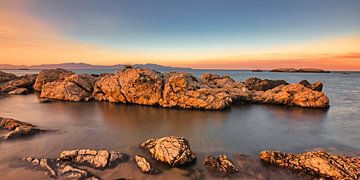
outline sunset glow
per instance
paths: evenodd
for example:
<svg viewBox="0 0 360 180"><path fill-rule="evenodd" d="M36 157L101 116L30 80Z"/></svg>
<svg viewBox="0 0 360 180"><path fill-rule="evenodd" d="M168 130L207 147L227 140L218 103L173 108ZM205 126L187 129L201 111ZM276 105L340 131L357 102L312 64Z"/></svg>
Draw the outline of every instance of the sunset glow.
<svg viewBox="0 0 360 180"><path fill-rule="evenodd" d="M0 2L0 64L31 65L49 63L80 62L102 65L108 65L124 63L153 63L165 65L184 67L204 68L239 69L251 69L255 68L268 69L279 67L309 67L333 70L360 70L360 14L360 3L356 1L323 1L323 4L307 2L302 8L305 13L307 5L313 7L312 13L316 12L317 7L326 6L313 15L317 22L308 22L310 17L291 14L292 5L282 5L280 0L276 3L279 9L287 7L290 11L282 9L284 14L277 14L276 21L270 18L266 19L266 13L247 19L245 15L229 7L242 5L232 1L219 7L214 6L215 1L209 2L209 7L205 10L197 3L193 4L194 8L189 10L195 21L199 21L205 18L212 18L211 12L218 12L220 17L213 20L210 24L192 21L181 13L177 18L175 12L182 12L184 7L169 7L173 11L152 12L170 4L162 0L159 7L148 7L148 3L137 3L118 1L119 9L104 5L93 11L98 3L91 1L81 9L76 7L80 1L73 4L64 2L42 3L35 0L5 0ZM313 23L325 23L317 26L294 28L291 23L287 26L281 24L285 15L290 16L286 21L295 21L300 26L306 26ZM252 22L244 23L238 26L220 22L218 18L225 18L229 16L233 17L232 21L236 24L253 20L258 20L258 25L254 26ZM248 4L255 11L261 10L261 4ZM245 31L247 25L266 29ZM124 6L130 8L135 12L121 12ZM285 32L280 32L273 26L282 26ZM333 15L337 18L323 19L328 15ZM94 21L82 21L89 16ZM216 25L225 27L216 29ZM228 7L230 12L224 12ZM76 10L85 12L72 12ZM338 9L333 7L339 5Z"/></svg>

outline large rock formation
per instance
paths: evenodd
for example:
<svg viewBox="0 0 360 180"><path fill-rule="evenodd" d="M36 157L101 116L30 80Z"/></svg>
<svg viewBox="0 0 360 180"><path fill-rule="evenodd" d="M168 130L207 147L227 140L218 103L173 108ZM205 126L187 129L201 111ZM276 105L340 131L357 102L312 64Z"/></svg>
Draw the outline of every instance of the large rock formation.
<svg viewBox="0 0 360 180"><path fill-rule="evenodd" d="M2 71L0 71L0 83L1 83L12 80L17 78L17 76L11 73L7 73Z"/></svg>
<svg viewBox="0 0 360 180"><path fill-rule="evenodd" d="M208 86L202 84L194 77L190 74L186 73L170 73L165 75L165 81L162 98L159 103L163 107L177 107L184 108L207 109L211 109L216 110L223 109L229 106L231 102L231 99L228 93L224 92L220 89L216 88L211 88Z"/></svg>
<svg viewBox="0 0 360 180"><path fill-rule="evenodd" d="M0 117L0 129L11 130L8 133L0 137L0 140L9 140L21 137L30 136L38 133L45 130L41 130L31 124L23 122L9 118L6 118Z"/></svg>
<svg viewBox="0 0 360 180"><path fill-rule="evenodd" d="M282 85L266 91L265 92L261 91L255 91L251 101L257 103L268 104L291 105L303 107L316 108L329 108L329 99L324 93L312 90L308 88L301 84L291 84L289 85Z"/></svg>
<svg viewBox="0 0 360 180"><path fill-rule="evenodd" d="M24 94L33 91L33 89L32 87L36 79L37 75L35 74L29 74L18 77L17 77L0 85L0 93L19 94Z"/></svg>
<svg viewBox="0 0 360 180"><path fill-rule="evenodd" d="M288 168L296 171L306 173L312 175L316 177L321 177L331 179L356 179L360 178L360 157L352 157L340 155L333 155L323 151L306 152L301 154L284 153L276 151L262 151L259 155L260 159L265 162L276 165L280 167Z"/></svg>
<svg viewBox="0 0 360 180"><path fill-rule="evenodd" d="M223 175L234 174L238 172L238 170L234 164L228 159L226 155L219 155L217 158L213 156L208 156L204 161L204 166L211 172Z"/></svg>
<svg viewBox="0 0 360 180"><path fill-rule="evenodd" d="M42 88L40 97L43 98L56 99L60 100L77 101L83 101L81 100L87 101L90 99L93 91L93 87L95 83L96 79L96 78L90 75L86 74L74 74L65 78L64 80L49 82L43 85Z"/></svg>
<svg viewBox="0 0 360 180"><path fill-rule="evenodd" d="M55 81L59 81L63 80L67 77L76 73L67 70L61 69L47 69L45 70L41 70L36 79L34 86L33 86L35 91L41 91L44 84Z"/></svg>
<svg viewBox="0 0 360 180"><path fill-rule="evenodd" d="M251 78L246 79L244 83L247 88L247 89L251 90L260 91L264 91L275 88L276 87L282 85L288 85L288 83L286 81L282 80L271 80L265 79L263 80L255 77L251 77Z"/></svg>
<svg viewBox="0 0 360 180"><path fill-rule="evenodd" d="M168 164L171 166L181 166L190 163L196 159L195 154L192 153L189 142L184 137L168 136L169 137L164 137L157 139L150 139L141 144L141 147L146 149L149 151L153 158L157 160Z"/></svg>

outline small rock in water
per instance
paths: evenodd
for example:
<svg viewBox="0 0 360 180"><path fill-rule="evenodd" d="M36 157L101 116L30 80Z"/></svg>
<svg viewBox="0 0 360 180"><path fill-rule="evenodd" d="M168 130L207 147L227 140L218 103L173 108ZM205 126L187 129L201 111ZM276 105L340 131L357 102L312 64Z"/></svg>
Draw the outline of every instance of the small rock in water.
<svg viewBox="0 0 360 180"><path fill-rule="evenodd" d="M156 168L152 167L150 163L143 157L139 155L135 155L135 160L137 165L143 173L153 174L157 174L158 172L158 170Z"/></svg>
<svg viewBox="0 0 360 180"><path fill-rule="evenodd" d="M301 153L301 154L284 153L276 151L262 151L259 155L260 160L272 164L276 165L280 167L288 168L294 170L298 172L303 172L316 177L320 177L330 179L356 179L360 178L360 157L352 157L340 155L334 155L330 154L325 151L317 151Z"/></svg>
<svg viewBox="0 0 360 180"><path fill-rule="evenodd" d="M149 151L153 158L157 160L168 164L171 166L180 166L193 162L196 158L195 154L193 154L190 148L190 145L187 139L183 137L169 136L168 137L164 137L156 139L150 139L141 144L141 146Z"/></svg>
<svg viewBox="0 0 360 180"><path fill-rule="evenodd" d="M208 156L204 161L204 165L208 170L216 173L219 174L225 175L234 174L238 172L238 170L234 164L228 159L226 155L219 155L217 158L213 156Z"/></svg>
<svg viewBox="0 0 360 180"><path fill-rule="evenodd" d="M39 133L44 130L39 129L32 125L28 123L23 122L9 118L4 118L0 117L0 129L4 129L11 130L10 132L3 136L1 136L0 140L7 140L14 139L19 137L30 136Z"/></svg>
<svg viewBox="0 0 360 180"><path fill-rule="evenodd" d="M54 101L51 99L44 98L40 98L39 101L41 103L49 103Z"/></svg>

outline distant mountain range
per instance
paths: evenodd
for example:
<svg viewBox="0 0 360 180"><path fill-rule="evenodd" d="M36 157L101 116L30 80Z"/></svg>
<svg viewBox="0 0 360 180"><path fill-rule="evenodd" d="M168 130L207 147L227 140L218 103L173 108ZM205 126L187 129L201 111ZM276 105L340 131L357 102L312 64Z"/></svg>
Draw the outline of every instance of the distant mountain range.
<svg viewBox="0 0 360 180"><path fill-rule="evenodd" d="M123 69L125 65L126 64L120 64L108 66L100 65L94 65L83 63L63 63L59 64L51 64L33 65L29 66L23 65L0 64L0 69L53 69L57 68L68 69ZM153 69L158 70L187 69L192 69L190 68L181 68L177 67L165 66L154 64L134 64L131 66L141 68L149 68Z"/></svg>

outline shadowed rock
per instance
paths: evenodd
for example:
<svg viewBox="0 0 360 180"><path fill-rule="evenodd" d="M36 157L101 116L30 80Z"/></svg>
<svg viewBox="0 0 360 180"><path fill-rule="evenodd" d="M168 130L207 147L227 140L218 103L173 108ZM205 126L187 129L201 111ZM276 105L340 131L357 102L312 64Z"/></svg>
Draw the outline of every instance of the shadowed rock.
<svg viewBox="0 0 360 180"><path fill-rule="evenodd" d="M352 157L340 155L333 155L323 151L306 152L301 154L284 153L276 151L262 151L259 155L260 160L277 166L291 169L296 171L306 173L318 177L333 179L358 179L360 176L360 157Z"/></svg>
<svg viewBox="0 0 360 180"><path fill-rule="evenodd" d="M143 173L152 174L157 174L158 172L158 170L156 168L152 167L152 165L143 157L139 155L135 155L135 160L136 164Z"/></svg>
<svg viewBox="0 0 360 180"><path fill-rule="evenodd" d="M272 80L264 79L264 80L254 77L252 77L247 79L246 78L245 83L244 81L246 87L250 90L260 91L264 91L275 88L276 87L282 85L288 85L288 83L286 81L282 80Z"/></svg>
<svg viewBox="0 0 360 180"><path fill-rule="evenodd" d="M4 118L0 117L0 128L10 130L10 132L2 136L1 135L1 140L9 140L21 137L30 136L39 133L45 130L41 130L32 125L31 124L19 121L9 118Z"/></svg>
<svg viewBox="0 0 360 180"><path fill-rule="evenodd" d="M7 73L2 71L0 71L0 83L12 80L12 79L16 79L17 77L17 76L11 73Z"/></svg>
<svg viewBox="0 0 360 180"><path fill-rule="evenodd" d="M32 87L34 83L37 76L36 74L28 74L18 77L17 77L1 85L0 86L0 91L1 93L16 94L25 94L30 92L34 90L33 89Z"/></svg>
<svg viewBox="0 0 360 180"><path fill-rule="evenodd" d="M61 69L47 69L45 70L41 70L36 79L34 86L33 86L35 91L41 91L44 85L47 83L55 81L59 81L63 80L67 77L72 75L76 73L67 70Z"/></svg>
<svg viewBox="0 0 360 180"><path fill-rule="evenodd" d="M228 159L226 155L219 155L217 158L213 156L208 156L204 161L204 166L210 171L217 174L225 175L234 174L238 172L238 170L234 164Z"/></svg>
<svg viewBox="0 0 360 180"><path fill-rule="evenodd" d="M168 164L171 166L181 166L190 163L196 159L195 154L192 153L189 142L184 137L168 136L169 137L164 137L156 139L150 139L141 144L141 146L149 151L153 158L157 160Z"/></svg>
<svg viewBox="0 0 360 180"><path fill-rule="evenodd" d="M312 89L312 90L321 92L323 88L323 84L320 82L316 82L312 84L310 83L306 80L303 80L298 83L301 84L308 88Z"/></svg>
<svg viewBox="0 0 360 180"><path fill-rule="evenodd" d="M73 74L60 81L55 81L44 84L42 87L40 98L56 99L60 100L77 101L88 101L91 97L93 89L93 85L95 84L96 78L90 75L86 74Z"/></svg>

